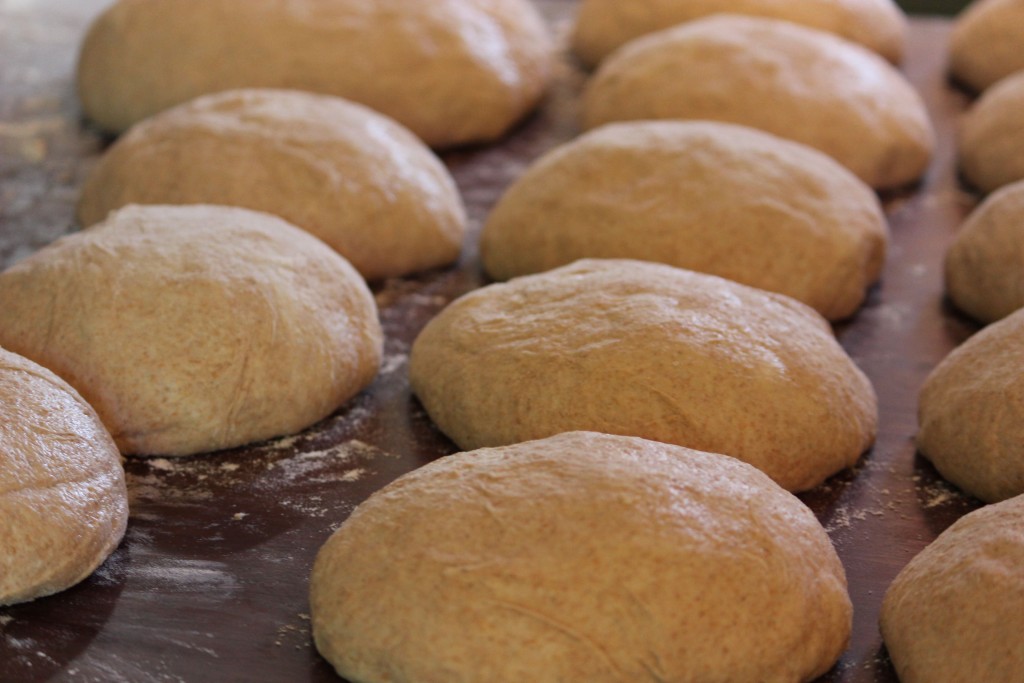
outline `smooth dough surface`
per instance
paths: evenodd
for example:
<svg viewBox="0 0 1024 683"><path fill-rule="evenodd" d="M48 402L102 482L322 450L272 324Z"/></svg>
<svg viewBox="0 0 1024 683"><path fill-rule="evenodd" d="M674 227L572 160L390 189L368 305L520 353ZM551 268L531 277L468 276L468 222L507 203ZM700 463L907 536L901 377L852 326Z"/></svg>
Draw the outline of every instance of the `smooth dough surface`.
<svg viewBox="0 0 1024 683"><path fill-rule="evenodd" d="M536 105L546 88L552 61L552 43L542 19L529 0L244 0L177 0L170 2L119 0L95 20L85 38L78 61L78 91L86 116L107 131L120 132L146 117L201 95L228 89L258 87L299 89L344 97L366 105L398 120L434 148L497 139Z"/></svg>
<svg viewBox="0 0 1024 683"><path fill-rule="evenodd" d="M877 419L876 398L871 384L839 346L824 318L797 301L711 276L654 263L624 260L583 260L558 269L479 289L453 302L427 325L413 346L410 363L411 386L435 423L463 449L503 445L579 429L635 436L733 456L759 467L786 489L797 491L812 488L834 473L853 464L873 442Z"/></svg>
<svg viewBox="0 0 1024 683"><path fill-rule="evenodd" d="M907 18L892 0L629 0L583 0L579 6L577 19L572 37L572 48L586 65L594 66L620 46L640 36L717 13L732 13L780 19L832 33L865 46L893 63L901 62L906 40Z"/></svg>
<svg viewBox="0 0 1024 683"><path fill-rule="evenodd" d="M583 125L588 129L612 121L658 119L708 119L746 125L801 142L830 155L873 188L902 186L919 178L929 164L934 146L934 133L923 102L901 73L879 56L862 47L831 34L779 20L735 15L715 15L644 36L629 43L603 62L584 92Z"/></svg>
<svg viewBox="0 0 1024 683"><path fill-rule="evenodd" d="M64 590L90 575L118 545L126 529L128 505L124 473L116 446L93 409L69 385L48 370L16 354L0 348L0 556L0 606L23 602Z"/></svg>
<svg viewBox="0 0 1024 683"><path fill-rule="evenodd" d="M213 94L161 113L136 125L105 153L85 183L78 205L79 222L86 226L102 221L111 210L130 204L213 204L239 206L274 214L314 234L344 256L367 280L398 276L454 262L459 256L466 218L461 199L448 170L424 144L402 126L368 108L338 98L296 91L251 89Z"/></svg>
<svg viewBox="0 0 1024 683"><path fill-rule="evenodd" d="M945 281L947 293L956 306L982 322L989 323L1001 319L1024 306L1024 180L1004 187L988 197L972 212L959 230L945 257Z"/></svg>
<svg viewBox="0 0 1024 683"><path fill-rule="evenodd" d="M1024 0L975 0L968 4L954 22L949 47L949 69L954 78L978 91L984 90L1001 79L1024 68Z"/></svg>
<svg viewBox="0 0 1024 683"><path fill-rule="evenodd" d="M851 611L844 572L826 534L810 510L755 469L731 458L634 438L575 432L542 440L445 457L398 479L362 504L320 550L311 579L312 624L317 647L345 679L365 683L448 683L538 681L741 683L799 683L827 672L845 647L850 630Z"/></svg>
<svg viewBox="0 0 1024 683"><path fill-rule="evenodd" d="M1005 185L1024 179L1024 72L1024 70L1005 79L989 89L969 108L962 120L958 143L959 165L964 178L983 192L991 192Z"/></svg>
<svg viewBox="0 0 1024 683"><path fill-rule="evenodd" d="M987 502L995 502L1024 493L1024 311L1017 312L981 330L948 355L927 377L919 397L919 431L917 437L918 448L945 478L971 494Z"/></svg>
<svg viewBox="0 0 1024 683"><path fill-rule="evenodd" d="M905 567L884 595L880 624L886 646L902 683L922 683L983 681L987 683L1018 683L1024 670L1024 608L1024 499L1020 496L973 512L954 523Z"/></svg>
<svg viewBox="0 0 1024 683"><path fill-rule="evenodd" d="M203 205L181 206L130 206L111 214L104 223L62 238L0 274L0 344L60 374L94 406L123 453L181 455L225 448L300 430L328 415L373 380L380 363L382 341L375 303L362 278L344 259L316 238L276 217L244 209Z"/></svg>
<svg viewBox="0 0 1024 683"><path fill-rule="evenodd" d="M660 262L708 273L797 298L831 320L854 314L883 267L888 239L886 220L875 192L832 159L812 148L746 127L714 122L651 121L608 124L554 150L534 164L510 187L489 216L481 238L481 257L486 271L498 280L551 269L582 258L630 258Z"/></svg>

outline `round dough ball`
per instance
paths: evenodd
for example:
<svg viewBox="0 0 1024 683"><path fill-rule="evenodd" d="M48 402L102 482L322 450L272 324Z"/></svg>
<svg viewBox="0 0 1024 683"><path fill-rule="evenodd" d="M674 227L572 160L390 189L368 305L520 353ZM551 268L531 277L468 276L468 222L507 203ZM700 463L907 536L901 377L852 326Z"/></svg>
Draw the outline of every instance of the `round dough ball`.
<svg viewBox="0 0 1024 683"><path fill-rule="evenodd" d="M780 19L832 33L862 45L894 63L901 61L906 40L907 18L892 0L768 0L610 0L584 0L580 4L575 28L571 39L573 50L587 66L594 66L620 46L640 36L717 13L732 13Z"/></svg>
<svg viewBox="0 0 1024 683"><path fill-rule="evenodd" d="M1024 648L1020 642L1024 627L1024 513L1024 497L1019 497L969 513L950 527L906 566L890 587L883 602L880 625L888 651L902 683L934 683L940 681L983 681L987 683L1019 683L1024 666Z"/></svg>
<svg viewBox="0 0 1024 683"><path fill-rule="evenodd" d="M889 231L878 198L870 188L829 157L809 147L745 127L713 122L650 121L607 124L553 151L529 168L500 200L484 227L480 249L484 267L494 278L503 279L546 270L584 258L631 258L655 261L712 274L797 298L832 320L853 314L883 267Z"/></svg>
<svg viewBox="0 0 1024 683"><path fill-rule="evenodd" d="M945 279L947 292L956 306L982 322L989 323L1001 319L1024 306L1024 180L1003 188L982 202L967 219L947 252L945 262Z"/></svg>
<svg viewBox="0 0 1024 683"><path fill-rule="evenodd" d="M312 625L317 647L345 679L370 683L513 681L616 683L623 681L725 681L745 683L810 681L829 669L846 646L852 616L844 572L825 532L809 509L753 468L731 458L628 437L576 432L537 441L445 457L398 479L361 505L320 550L311 578Z"/></svg>
<svg viewBox="0 0 1024 683"><path fill-rule="evenodd" d="M1005 79L985 92L963 116L958 148L960 169L965 179L983 192L991 192L1005 185L1024 179L1024 75L1024 71Z"/></svg>
<svg viewBox="0 0 1024 683"><path fill-rule="evenodd" d="M550 37L540 15L528 0L249 0L177 0L170 2L119 0L95 20L85 38L78 61L78 91L86 116L106 131L119 132L146 117L204 94L246 87L292 88L340 96L368 105L404 124L433 148L496 139L537 105L548 83L553 54Z"/></svg>
<svg viewBox="0 0 1024 683"><path fill-rule="evenodd" d="M93 409L69 385L49 371L15 354L0 348L0 552L0 606L22 602L64 590L89 576L117 546L125 531L128 515L127 494L124 473L116 446Z"/></svg>
<svg viewBox="0 0 1024 683"><path fill-rule="evenodd" d="M1014 72L1024 69L1024 0L973 0L954 21L949 48L949 69L952 76L962 83L976 90L981 91Z"/></svg>
<svg viewBox="0 0 1024 683"><path fill-rule="evenodd" d="M916 440L920 452L933 463L942 476L967 492L987 502L995 502L1024 493L1024 310L1015 313L981 330L945 358L927 377L919 397L919 432Z"/></svg>
<svg viewBox="0 0 1024 683"><path fill-rule="evenodd" d="M623 260L584 260L558 269L477 290L455 301L428 324L414 344L410 362L411 386L436 424L463 449L503 445L579 429L641 437L733 456L759 467L783 487L797 491L812 488L836 472L853 464L874 440L877 418L876 398L871 384L837 343L827 322L811 309L791 299L715 277L653 263Z"/></svg>
<svg viewBox="0 0 1024 683"><path fill-rule="evenodd" d="M78 218L84 226L103 220L111 210L130 204L215 204L237 206L273 213L312 233L340 253L367 279L392 277L451 263L459 257L466 216L455 182L439 159L406 129L370 109L333 97L285 90L239 90L206 96L159 114L136 125L104 154L85 184L78 205Z"/></svg>
<svg viewBox="0 0 1024 683"><path fill-rule="evenodd" d="M928 166L934 146L934 133L923 102L903 76L882 58L860 46L824 32L779 20L733 15L717 15L647 35L628 44L604 61L584 92L583 121L585 129L620 120L680 118L716 120L746 125L809 145L835 158L870 186L878 188L901 186L919 178Z"/></svg>
<svg viewBox="0 0 1024 683"><path fill-rule="evenodd" d="M271 215L228 206L127 206L89 230L66 236L0 274L0 343L61 375L95 407L123 453L181 455L220 449L297 431L325 417L372 381L380 364L382 338L375 303L363 280L341 256L307 233Z"/></svg>

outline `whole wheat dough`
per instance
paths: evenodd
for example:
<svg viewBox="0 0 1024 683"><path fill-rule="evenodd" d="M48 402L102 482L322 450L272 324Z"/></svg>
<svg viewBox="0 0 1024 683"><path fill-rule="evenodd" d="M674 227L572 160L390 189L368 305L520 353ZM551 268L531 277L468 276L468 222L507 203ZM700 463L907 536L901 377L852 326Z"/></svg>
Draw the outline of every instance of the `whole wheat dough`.
<svg viewBox="0 0 1024 683"><path fill-rule="evenodd" d="M946 254L945 263L945 283L947 293L956 306L980 321L987 323L997 321L1024 306L1024 180L1004 187L984 200L967 218Z"/></svg>
<svg viewBox="0 0 1024 683"><path fill-rule="evenodd" d="M977 333L948 355L927 377L919 396L917 445L922 454L933 463L942 476L974 496L988 502L995 502L1024 493L1024 342L1024 310L1020 310Z"/></svg>
<svg viewBox="0 0 1024 683"><path fill-rule="evenodd" d="M463 449L503 445L579 429L635 436L733 456L759 467L784 488L797 491L812 488L834 473L853 464L874 440L877 417L876 398L871 384L839 346L824 318L795 300L711 276L648 262L621 260L583 260L555 270L476 290L452 303L426 326L411 351L410 380L414 391L437 426Z"/></svg>
<svg viewBox="0 0 1024 683"><path fill-rule="evenodd" d="M130 206L112 213L104 223L61 239L0 274L0 344L60 374L94 406L123 453L181 455L224 448L301 430L331 413L374 379L380 362L382 341L375 303L362 278L344 259L316 238L276 217L244 209L203 205L183 206Z"/></svg>
<svg viewBox="0 0 1024 683"><path fill-rule="evenodd" d="M987 90L968 110L962 120L958 143L959 165L964 178L983 192L991 192L1005 185L1024 179L1024 72L1022 71L1006 78Z"/></svg>
<svg viewBox="0 0 1024 683"><path fill-rule="evenodd" d="M812 148L749 128L716 122L650 121L608 124L552 151L533 165L505 192L486 222L481 241L481 257L487 273L500 280L550 269L583 258L631 258L661 262L712 274L797 298L831 320L853 315L883 267L888 239L886 220L876 194L837 162Z"/></svg>
<svg viewBox="0 0 1024 683"><path fill-rule="evenodd" d="M779 20L735 15L717 15L653 33L633 41L603 62L584 92L583 125L588 129L613 121L653 119L708 119L746 125L809 145L831 156L875 189L902 186L919 178L930 163L935 137L924 103L900 72L873 52L831 34Z"/></svg>
<svg viewBox="0 0 1024 683"><path fill-rule="evenodd" d="M829 669L846 646L850 630L851 608L843 569L822 527L808 508L756 470L732 458L634 438L575 432L542 440L445 457L398 479L362 504L320 550L311 577L312 626L317 647L345 679L370 683L573 681L596 683L687 681L745 683L793 683L812 680Z"/></svg>
<svg viewBox="0 0 1024 683"><path fill-rule="evenodd" d="M1024 666L1024 646L1020 637L1024 630L1024 523L1024 497L1019 497L972 512L953 524L906 566L890 587L883 602L880 625L888 652L902 683L968 682L1019 683Z"/></svg>
<svg viewBox="0 0 1024 683"><path fill-rule="evenodd" d="M460 195L447 169L431 151L399 124L365 107L338 98L294 91L256 89L224 92L200 98L142 121L117 141L101 159L85 183L78 204L78 219L85 226L101 221L112 210L130 204L215 204L245 207L277 215L314 234L344 256L367 280L397 276L454 262L459 256L466 218Z"/></svg>
<svg viewBox="0 0 1024 683"><path fill-rule="evenodd" d="M962 83L978 91L984 90L1001 79L1017 71L1024 70L1024 0L973 0L958 16L954 22L949 45L949 69L952 76Z"/></svg>
<svg viewBox="0 0 1024 683"><path fill-rule="evenodd" d="M124 473L116 446L93 409L69 385L48 370L16 354L0 348L0 606L23 602L64 590L90 575L118 545L126 529L128 506Z"/></svg>
<svg viewBox="0 0 1024 683"><path fill-rule="evenodd" d="M434 148L497 139L537 104L547 86L552 62L552 43L542 19L529 0L244 0L176 0L172 2L118 0L93 22L84 40L78 62L78 92L86 116L103 129L117 133L146 117L201 95L229 89L259 87L299 89L340 96L365 104L401 122Z"/></svg>
<svg viewBox="0 0 1024 683"><path fill-rule="evenodd" d="M901 62L906 40L907 18L892 0L629 0L584 0L580 4L571 42L574 51L587 66L594 66L620 46L640 36L717 13L732 13L780 19L832 33L865 46L893 63Z"/></svg>

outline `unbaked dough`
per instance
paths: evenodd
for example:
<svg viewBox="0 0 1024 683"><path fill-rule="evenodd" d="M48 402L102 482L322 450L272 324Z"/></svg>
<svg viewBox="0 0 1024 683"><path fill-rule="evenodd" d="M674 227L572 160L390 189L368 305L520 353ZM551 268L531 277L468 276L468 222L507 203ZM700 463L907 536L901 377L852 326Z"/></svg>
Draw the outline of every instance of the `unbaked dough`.
<svg viewBox="0 0 1024 683"><path fill-rule="evenodd" d="M902 683L968 682L1019 683L1024 666L1024 646L1021 639L1024 626L1024 499L1019 497L977 510L958 520L906 566L887 591L882 607L881 628L889 655Z"/></svg>
<svg viewBox="0 0 1024 683"><path fill-rule="evenodd" d="M1024 69L1024 0L975 0L968 4L954 22L949 47L949 69L953 77L962 83L980 92L1014 72Z"/></svg>
<svg viewBox="0 0 1024 683"><path fill-rule="evenodd" d="M768 17L785 20L832 33L865 46L894 63L901 61L906 40L907 22L905 15L892 0L628 0L583 0L579 6L577 19L572 37L572 48L587 66L595 65L620 46L637 37L689 21L722 12Z"/></svg>
<svg viewBox="0 0 1024 683"><path fill-rule="evenodd" d="M823 529L809 509L758 471L732 458L639 439L577 432L532 442L445 457L398 479L362 504L320 550L311 577L312 626L317 648L347 680L373 682L511 683L517 681L603 683L677 681L748 683L794 683L813 680L831 667L845 647L850 631L851 608L843 569Z"/></svg>
<svg viewBox="0 0 1024 683"><path fill-rule="evenodd" d="M159 114L136 125L103 156L85 183L78 205L78 219L85 226L101 221L111 210L130 204L216 204L246 207L275 214L319 237L342 255L368 280L396 276L451 263L459 257L466 218L461 199L448 170L426 146L399 124L367 108L338 98L295 91L255 89L225 92L206 96Z"/></svg>
<svg viewBox="0 0 1024 683"><path fill-rule="evenodd" d="M917 444L921 453L931 461L943 477L982 500L993 502L1024 494L1024 342L1024 310L1020 310L977 333L947 356L927 377L919 397L919 430Z"/></svg>
<svg viewBox="0 0 1024 683"><path fill-rule="evenodd" d="M992 194L969 215L946 254L945 263L945 282L948 295L958 307L980 321L987 323L1001 319L1024 306L1024 181L1019 181Z"/></svg>
<svg viewBox="0 0 1024 683"><path fill-rule="evenodd" d="M341 96L367 105L403 123L433 148L497 139L534 107L546 89L552 62L552 43L542 19L529 0L293 0L175 0L171 2L119 0L96 19L84 39L78 63L78 91L86 116L106 131L119 132L146 117L200 95L235 88L260 87L299 89Z"/></svg>
<svg viewBox="0 0 1024 683"><path fill-rule="evenodd" d="M877 419L876 396L870 383L838 344L824 318L795 300L718 278L655 263L625 260L581 260L572 265L476 290L452 303L429 323L414 343L409 364L412 388L437 426L463 449L503 445L577 429L636 436L734 456L759 467L783 487L797 491L812 488L831 475L853 464L874 440Z"/></svg>
<svg viewBox="0 0 1024 683"><path fill-rule="evenodd" d="M643 259L705 272L794 297L834 320L854 314L883 267L888 239L887 222L874 192L831 158L807 146L749 128L716 122L649 121L608 124L552 151L529 168L505 193L486 222L479 249L486 272L500 280L553 268L586 257Z"/></svg>
<svg viewBox="0 0 1024 683"><path fill-rule="evenodd" d="M130 206L113 213L103 223L63 238L0 273L0 344L62 375L95 408L123 453L181 455L230 447L303 429L334 411L376 377L383 343L375 303L362 278L343 258L314 237L274 216L239 208L199 205L185 206Z"/></svg>
<svg viewBox="0 0 1024 683"><path fill-rule="evenodd" d="M90 575L118 545L126 529L128 506L124 473L116 446L93 409L69 385L49 371L15 354L0 348L0 540L0 606L23 602L64 590Z"/></svg>
<svg viewBox="0 0 1024 683"><path fill-rule="evenodd" d="M586 129L613 121L675 118L717 120L755 127L808 145L830 155L875 189L902 186L919 178L930 163L935 136L923 102L905 78L880 56L831 34L779 20L735 15L715 15L644 36L629 43L603 62L584 92L583 123Z"/></svg>
<svg viewBox="0 0 1024 683"><path fill-rule="evenodd" d="M991 192L1004 185L1024 179L1024 72L1024 70L1003 80L986 91L968 110L962 120L958 148L960 169L965 179L983 192Z"/></svg>

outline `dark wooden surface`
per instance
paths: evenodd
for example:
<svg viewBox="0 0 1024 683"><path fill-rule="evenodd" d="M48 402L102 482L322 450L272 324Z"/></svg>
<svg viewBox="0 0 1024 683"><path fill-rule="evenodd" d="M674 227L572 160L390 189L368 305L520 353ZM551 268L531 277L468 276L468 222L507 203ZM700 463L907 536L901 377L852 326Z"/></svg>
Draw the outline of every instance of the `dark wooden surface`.
<svg viewBox="0 0 1024 683"><path fill-rule="evenodd" d="M306 595L308 575L316 550L357 504L393 478L454 449L433 427L410 394L406 381L407 351L420 328L448 301L482 283L474 243L483 217L504 188L534 157L578 133L575 122L582 74L563 59L556 84L543 109L500 145L445 155L469 206L473 226L459 267L374 286L387 337L385 367L374 385L335 415L298 436L240 449L183 459L133 459L126 463L133 511L125 541L93 577L63 593L20 606L0 608L0 681L338 681L311 645ZM942 303L940 262L947 243L976 199L958 186L953 166L953 135L967 98L947 85L943 72L948 20L915 18L905 72L926 98L939 134L939 153L920 187L885 198L894 240L883 279L858 317L836 328L842 344L872 379L880 397L880 432L877 444L855 469L802 496L827 528L845 564L855 607L854 633L848 652L822 682L887 683L896 681L875 626L884 589L905 563L948 525L978 505L938 479L931 467L914 453L916 394L925 376L941 358L977 328ZM10 0L0 3L0 268L75 228L72 211L77 188L105 142L80 121L72 83L73 64L85 24L108 0ZM567 0L539 2L563 41L573 3Z"/></svg>

